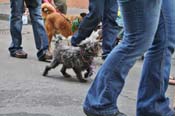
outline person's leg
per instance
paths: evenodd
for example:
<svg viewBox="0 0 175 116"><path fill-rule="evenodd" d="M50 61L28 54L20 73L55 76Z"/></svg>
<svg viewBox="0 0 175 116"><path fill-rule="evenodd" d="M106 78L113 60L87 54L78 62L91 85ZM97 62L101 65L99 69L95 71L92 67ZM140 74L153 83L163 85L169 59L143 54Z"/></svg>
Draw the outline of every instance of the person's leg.
<svg viewBox="0 0 175 116"><path fill-rule="evenodd" d="M44 23L41 15L41 0L37 0L31 1L26 0L27 7L29 8L30 15L33 29L35 42L36 48L38 49L38 53L37 54L39 60L42 60L48 50L48 37L44 27Z"/></svg>
<svg viewBox="0 0 175 116"><path fill-rule="evenodd" d="M9 46L9 51L12 56L15 55L16 51L22 50L21 43L22 45L22 33L21 35L22 27L22 18L24 6L24 0L10 0L11 10L10 25L10 29L12 40L10 47Z"/></svg>
<svg viewBox="0 0 175 116"><path fill-rule="evenodd" d="M175 47L175 21L174 23L175 17L175 13L174 15L175 9L175 1L169 0L163 0L161 14L158 29L155 38L151 47L148 51L144 59L144 63L140 84L138 95L137 108L137 116L149 116L153 115L154 116L174 116L175 114L170 108L169 105L169 100L166 96L165 93L167 89L171 65L171 57Z"/></svg>
<svg viewBox="0 0 175 116"><path fill-rule="evenodd" d="M102 56L104 57L102 57L104 60L111 51L114 47L115 45L118 32L119 28L117 22L116 23L118 8L117 0L105 0L105 4L103 16L102 21L102 39L103 37L102 44L102 49L103 51Z"/></svg>
<svg viewBox="0 0 175 116"><path fill-rule="evenodd" d="M83 107L85 111L90 113L97 114L101 114L101 116L111 115L111 116L117 112L118 112L118 108L116 104L117 103L117 99L124 85L125 81L125 79L130 69L134 64L138 56L140 56L151 46L157 27L160 14L161 2L161 0L118 0L124 21L124 37L121 43L114 48L113 49L106 59L104 63L98 72L93 83L90 88L85 99L84 105Z"/></svg>
<svg viewBox="0 0 175 116"><path fill-rule="evenodd" d="M72 45L75 46L81 42L83 40L87 38L85 37L89 37L92 32L95 28L100 22L102 19L103 12L104 10L105 0L89 0L89 13L85 16L83 20L80 24L78 31L72 36L71 41Z"/></svg>

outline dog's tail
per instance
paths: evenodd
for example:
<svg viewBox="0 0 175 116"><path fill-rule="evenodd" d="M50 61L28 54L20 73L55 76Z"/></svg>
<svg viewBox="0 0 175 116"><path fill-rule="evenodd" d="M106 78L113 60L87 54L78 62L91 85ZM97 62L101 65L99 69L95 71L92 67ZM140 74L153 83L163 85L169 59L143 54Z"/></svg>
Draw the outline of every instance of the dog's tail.
<svg viewBox="0 0 175 116"><path fill-rule="evenodd" d="M58 11L56 11L56 10L50 3L46 2L44 3L43 3L41 7L42 11L42 15L44 19L45 18L50 14Z"/></svg>

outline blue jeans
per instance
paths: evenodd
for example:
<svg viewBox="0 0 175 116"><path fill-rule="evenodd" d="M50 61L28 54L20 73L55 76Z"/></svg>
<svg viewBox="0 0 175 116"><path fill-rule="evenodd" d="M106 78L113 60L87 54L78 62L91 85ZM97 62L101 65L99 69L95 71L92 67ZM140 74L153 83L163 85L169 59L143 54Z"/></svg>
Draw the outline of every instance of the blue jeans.
<svg viewBox="0 0 175 116"><path fill-rule="evenodd" d="M103 55L107 55L113 48L115 45L115 41L117 37L118 27L117 22L116 24L117 13L118 9L117 0L89 0L89 13L88 13L80 24L78 31L75 33L71 39L71 41L72 45L76 46L78 44L87 37L89 37L92 32L97 26L102 20L102 35L103 41L102 43Z"/></svg>
<svg viewBox="0 0 175 116"><path fill-rule="evenodd" d="M155 38L145 57L143 68L144 69L142 72L139 90L138 94L137 107L137 115L140 116L145 116L147 115L143 115L146 111L147 114L151 114L154 116L172 116L172 113L169 107L169 100L165 95L165 93L168 87L168 83L169 79L171 64L171 58L174 51L175 45L175 13L172 12L175 12L175 1L169 0L163 0L160 17L159 24Z"/></svg>
<svg viewBox="0 0 175 116"><path fill-rule="evenodd" d="M138 56L140 56L148 50L144 63L140 85L138 94L137 109L137 116L173 116L174 112L169 108L169 103L168 99L165 95L167 88L171 62L171 56L174 50L175 46L175 22L174 24L175 16L175 1L169 0L118 0L121 10L124 22L124 36L122 41L119 45L114 48L107 58L104 63L99 70L89 90L85 99L83 107L85 111L94 114L98 114L104 116L108 115L112 116L114 114L119 111L117 105L117 99L122 90L123 86L124 86L126 77L129 71L135 63Z"/></svg>
<svg viewBox="0 0 175 116"><path fill-rule="evenodd" d="M46 51L48 48L48 40L46 32L44 26L43 20L41 16L41 0L33 0L29 2L28 1L30 0L26 0L26 3L26 4L29 9L33 30L35 41L36 49L37 47L38 51L37 55L39 59L44 56ZM21 47L22 41L22 32L21 34L22 28L22 18L24 10L24 2L25 0L11 0L11 12L10 25L10 29L12 40L11 46L9 48L10 54L14 54L17 50L21 50L23 48Z"/></svg>

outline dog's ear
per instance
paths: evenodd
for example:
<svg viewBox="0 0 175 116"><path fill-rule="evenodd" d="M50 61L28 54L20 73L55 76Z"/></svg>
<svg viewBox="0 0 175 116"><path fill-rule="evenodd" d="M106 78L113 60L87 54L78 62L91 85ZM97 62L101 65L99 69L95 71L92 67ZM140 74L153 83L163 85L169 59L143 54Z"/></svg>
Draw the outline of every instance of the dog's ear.
<svg viewBox="0 0 175 116"><path fill-rule="evenodd" d="M83 18L88 14L84 12L83 12L79 14L81 15L80 16Z"/></svg>

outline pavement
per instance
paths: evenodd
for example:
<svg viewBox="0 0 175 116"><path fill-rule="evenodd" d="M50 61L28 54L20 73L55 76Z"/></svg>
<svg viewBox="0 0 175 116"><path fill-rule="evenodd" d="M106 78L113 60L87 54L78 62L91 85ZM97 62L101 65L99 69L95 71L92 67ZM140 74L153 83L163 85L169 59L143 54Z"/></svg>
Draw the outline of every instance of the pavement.
<svg viewBox="0 0 175 116"><path fill-rule="evenodd" d="M5 0L1 0L0 3L0 19L3 20L9 20L10 12L10 5L8 0L8 2ZM68 8L68 11L66 11L70 14L78 14L82 12L88 12L88 10L87 9L75 8Z"/></svg>
<svg viewBox="0 0 175 116"><path fill-rule="evenodd" d="M28 59L18 59L10 57L8 51L8 47L11 41L8 17L10 13L9 3L0 3L0 54L1 52L0 59L0 116L85 116L82 110L82 104L88 90L93 80L96 73L103 62L100 58L96 58L95 61L94 74L91 78L87 83L82 83L78 82L72 70L67 71L74 77L67 79L64 78L59 71L60 70L60 66L53 70L49 72L49 77L43 77L42 74L44 68L48 63L38 61L36 55L37 51L34 44L33 34L31 25L24 25L22 33L23 37L23 44L24 50L29 54ZM135 116L136 107L136 100L138 84L143 61L138 59L136 63L129 73L128 77L127 77L125 86L118 100L118 105L120 110L125 113L129 116ZM170 99L170 106L173 107L174 90L174 86L170 85L167 92L167 95ZM87 9L69 8L68 13L76 14L82 11L87 11ZM175 76L175 58L172 61L172 67L171 74Z"/></svg>

